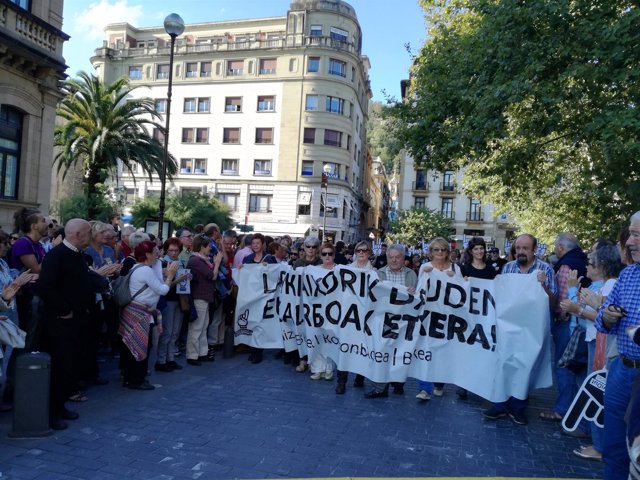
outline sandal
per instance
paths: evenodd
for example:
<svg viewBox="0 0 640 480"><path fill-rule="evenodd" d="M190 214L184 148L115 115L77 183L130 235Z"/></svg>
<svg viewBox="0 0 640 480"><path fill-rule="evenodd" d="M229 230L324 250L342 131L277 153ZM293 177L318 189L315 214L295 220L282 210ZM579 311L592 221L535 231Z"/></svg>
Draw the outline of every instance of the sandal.
<svg viewBox="0 0 640 480"><path fill-rule="evenodd" d="M302 360L296 368L296 372L301 373L303 373L307 371L308 367L308 365L306 361Z"/></svg>
<svg viewBox="0 0 640 480"><path fill-rule="evenodd" d="M593 446L582 446L578 449L574 449L573 452L575 455L581 458L586 459L600 461L602 460L602 454L596 450Z"/></svg>
<svg viewBox="0 0 640 480"><path fill-rule="evenodd" d="M563 418L564 417L560 415L554 411L544 411L539 414L539 418L542 420L552 422L561 422Z"/></svg>
<svg viewBox="0 0 640 480"><path fill-rule="evenodd" d="M81 391L79 391L69 397L68 398L69 401L82 403L80 402L86 402L88 399L88 397L84 395Z"/></svg>

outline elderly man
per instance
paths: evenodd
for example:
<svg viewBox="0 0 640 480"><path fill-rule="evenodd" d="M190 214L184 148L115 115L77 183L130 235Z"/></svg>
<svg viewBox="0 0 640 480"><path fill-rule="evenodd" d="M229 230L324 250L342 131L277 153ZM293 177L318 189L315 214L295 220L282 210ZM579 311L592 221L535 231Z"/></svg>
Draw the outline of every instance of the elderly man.
<svg viewBox="0 0 640 480"><path fill-rule="evenodd" d="M129 244L129 236L137 230L131 226L127 226L122 229L121 233L120 250L122 256L118 258L121 260L128 256L132 255L132 250Z"/></svg>
<svg viewBox="0 0 640 480"><path fill-rule="evenodd" d="M189 228L183 227L176 232L177 236L181 243L182 247L181 253L179 255L178 259L180 268L186 268L188 261L192 254L193 234Z"/></svg>
<svg viewBox="0 0 640 480"><path fill-rule="evenodd" d="M568 282L570 270L576 270L578 277L586 280L586 271L588 260L587 255L582 251L574 234L566 233L560 233L555 242L554 252L558 259L553 268L555 273L558 287L558 298L551 324L551 332L554 342L554 360L557 388L557 397L553 411L544 411L540 413L540 418L544 420L560 422L567 412L577 391L576 374L567 368L559 367L558 363L564 352L571 336L570 325L571 316L562 310L559 305L562 301L567 299L569 287ZM589 286L584 281L582 286Z"/></svg>
<svg viewBox="0 0 640 480"><path fill-rule="evenodd" d="M405 286L410 294L415 294L417 283L417 276L415 272L404 265L405 252L403 247L399 245L392 245L386 248L386 265L378 270L378 275L381 281L387 280L395 284ZM365 398L382 398L388 396L388 383L380 383L372 382L373 389L365 394ZM400 395L404 394L404 383L396 382L392 383L394 393Z"/></svg>
<svg viewBox="0 0 640 480"><path fill-rule="evenodd" d="M79 417L78 413L66 409L65 402L73 390L77 376L77 358L79 335L89 321L89 313L96 297L92 290L89 269L82 252L89 245L91 228L89 222L81 219L72 219L65 224L65 238L62 243L55 247L44 257L39 282L39 289L44 302L44 350L51 355L50 414L50 427L59 430L67 428L66 420L74 420Z"/></svg>
<svg viewBox="0 0 640 480"><path fill-rule="evenodd" d="M634 379L640 374L640 345L635 344L626 332L640 324L640 210L630 218L629 237L626 243L634 263L623 270L613 289L600 309L595 321L596 327L599 331L616 337L619 354L612 362L608 372L605 392L603 449L604 473L604 480L628 479L629 473L629 461L625 436L627 427L624 416L630 401Z"/></svg>
<svg viewBox="0 0 640 480"><path fill-rule="evenodd" d="M529 234L521 234L515 241L516 260L507 263L504 267L502 273L529 274L536 272L537 278L548 297L550 310L555 307L558 290L553 270L549 265L537 259L535 255L537 244L535 237ZM491 408L482 413L486 419L494 420L508 416L518 425L526 425L528 421L525 412L529 399L519 399L512 397L506 401L493 404ZM539 321L547 321L546 318Z"/></svg>

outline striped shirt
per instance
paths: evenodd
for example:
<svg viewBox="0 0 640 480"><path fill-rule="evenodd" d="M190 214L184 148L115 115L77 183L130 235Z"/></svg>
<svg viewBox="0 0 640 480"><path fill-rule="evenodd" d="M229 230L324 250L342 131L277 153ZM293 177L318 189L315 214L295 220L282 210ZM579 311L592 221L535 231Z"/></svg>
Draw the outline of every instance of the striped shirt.
<svg viewBox="0 0 640 480"><path fill-rule="evenodd" d="M628 358L634 360L640 360L640 346L634 344L625 331L629 327L640 325L640 263L636 263L625 268L621 273L613 289L600 309L595 321L596 329L601 332L608 334L617 336L617 344L619 353ZM602 319L603 312L609 305L618 305L626 310L626 315L623 317L614 325L610 329L605 326Z"/></svg>
<svg viewBox="0 0 640 480"><path fill-rule="evenodd" d="M534 262L526 272L522 272L520 269L520 264L516 261L511 261L504 265L501 273L505 274L509 273L530 274L537 270L544 271L546 278L545 285L548 290L552 292L553 295L557 295L558 289L553 269L546 263L536 258L535 258Z"/></svg>

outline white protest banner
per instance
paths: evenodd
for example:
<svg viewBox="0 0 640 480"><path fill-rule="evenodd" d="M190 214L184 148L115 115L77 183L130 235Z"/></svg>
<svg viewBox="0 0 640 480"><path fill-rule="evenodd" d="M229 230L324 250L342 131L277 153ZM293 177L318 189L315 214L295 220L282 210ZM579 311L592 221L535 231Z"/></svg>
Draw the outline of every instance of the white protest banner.
<svg viewBox="0 0 640 480"><path fill-rule="evenodd" d="M297 343L312 361L317 352L332 358L340 369L362 374L376 382L403 381L408 377L456 384L492 401L504 401L510 396L525 398L531 388L548 387L551 383L548 338L548 299L534 275L503 275L492 281L473 279L467 282L436 271L424 276L415 296L408 294L406 289L388 282L380 282L375 272L339 266L328 272L313 266L293 271L277 266L248 266L238 280L240 286L237 311L236 342L267 348L283 348L282 337L289 340L288 348Z"/></svg>

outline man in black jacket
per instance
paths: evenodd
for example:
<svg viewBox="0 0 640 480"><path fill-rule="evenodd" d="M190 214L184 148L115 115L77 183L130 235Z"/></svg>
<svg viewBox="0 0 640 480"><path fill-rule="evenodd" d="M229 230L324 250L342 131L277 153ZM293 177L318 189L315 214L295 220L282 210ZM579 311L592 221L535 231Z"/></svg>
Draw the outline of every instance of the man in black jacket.
<svg viewBox="0 0 640 480"><path fill-rule="evenodd" d="M52 249L43 260L39 286L44 303L43 327L44 333L44 349L51 357L50 427L59 431L68 427L66 420L76 420L79 414L65 408L65 401L73 391L77 378L77 371L74 367L74 361L77 356L79 334L89 320L88 314L95 297L91 285L89 269L82 252L90 243L90 223L81 219L71 219L65 226L65 238L62 243Z"/></svg>

